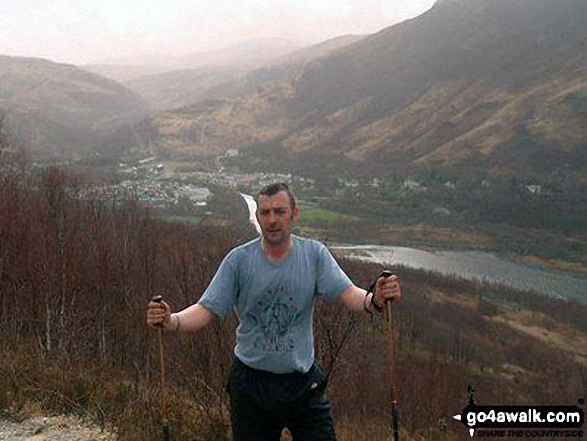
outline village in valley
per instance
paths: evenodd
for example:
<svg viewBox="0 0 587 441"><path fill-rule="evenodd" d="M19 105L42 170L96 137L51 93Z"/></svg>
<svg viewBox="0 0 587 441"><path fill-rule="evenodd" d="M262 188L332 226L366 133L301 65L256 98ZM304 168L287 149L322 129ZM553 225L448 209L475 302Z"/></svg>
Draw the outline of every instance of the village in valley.
<svg viewBox="0 0 587 441"><path fill-rule="evenodd" d="M455 191L458 185L450 180L433 183L424 183L412 177L404 178L391 177L351 178L337 177L318 179L286 173L255 172L249 173L226 169L222 164L223 158L233 158L238 156L238 150L230 150L223 156L218 158L214 165L209 167L209 171L186 171L179 167L172 167L154 155L137 161L133 164L119 163L117 174L121 177L120 182L99 189L99 196L104 199L114 199L133 198L148 206L158 209L181 209L186 212L201 211L213 195L213 187L253 194L264 185L274 182L286 182L294 186L297 193L308 198L308 202L328 198L359 198L384 192L391 187L410 193L423 193L429 190ZM530 195L541 195L544 188L538 183L523 183L519 185ZM485 178L478 183L478 188L488 188L493 184Z"/></svg>

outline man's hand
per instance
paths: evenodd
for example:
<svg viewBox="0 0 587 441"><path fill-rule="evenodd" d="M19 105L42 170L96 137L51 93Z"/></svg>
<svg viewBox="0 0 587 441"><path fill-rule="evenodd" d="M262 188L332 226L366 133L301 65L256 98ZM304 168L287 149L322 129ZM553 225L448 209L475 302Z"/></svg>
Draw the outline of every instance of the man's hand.
<svg viewBox="0 0 587 441"><path fill-rule="evenodd" d="M401 288L399 283L398 276L392 275L388 277L381 276L377 281L374 294L375 300L382 309L387 301L399 302L401 298Z"/></svg>
<svg viewBox="0 0 587 441"><path fill-rule="evenodd" d="M164 301L162 300L158 302L152 301L149 302L147 310L147 324L154 328L173 329L173 326L171 318L171 313L170 306Z"/></svg>

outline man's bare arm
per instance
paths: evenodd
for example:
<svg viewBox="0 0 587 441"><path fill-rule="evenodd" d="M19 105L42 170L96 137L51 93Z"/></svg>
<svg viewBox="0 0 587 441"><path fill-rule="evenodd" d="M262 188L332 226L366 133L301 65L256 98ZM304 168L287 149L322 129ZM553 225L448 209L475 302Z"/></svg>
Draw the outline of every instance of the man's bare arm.
<svg viewBox="0 0 587 441"><path fill-rule="evenodd" d="M161 302L150 302L148 306L147 315L147 324L153 327L157 327L162 326L164 330L183 332L193 332L205 327L215 319L215 314L205 307L197 303L177 313L171 313L169 305L163 301Z"/></svg>
<svg viewBox="0 0 587 441"><path fill-rule="evenodd" d="M354 311L362 311L365 309L365 305L370 305L370 297L374 294L368 294L369 298L366 299L365 296L367 294L366 290L360 288L353 284L343 292L340 298L343 303L349 310Z"/></svg>
<svg viewBox="0 0 587 441"><path fill-rule="evenodd" d="M390 300L396 302L401 299L401 288L397 276L393 275L387 277L380 276L375 286L375 294L371 293L367 294L367 291L354 285L348 287L341 296L341 300L350 311L359 311L363 310L371 312L373 307L372 302L373 295L375 298L375 302L381 309L386 301Z"/></svg>

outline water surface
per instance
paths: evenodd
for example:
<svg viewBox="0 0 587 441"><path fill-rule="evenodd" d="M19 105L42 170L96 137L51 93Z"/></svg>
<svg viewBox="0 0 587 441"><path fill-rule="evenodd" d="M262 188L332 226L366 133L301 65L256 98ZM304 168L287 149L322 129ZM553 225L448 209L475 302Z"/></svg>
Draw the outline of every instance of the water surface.
<svg viewBox="0 0 587 441"><path fill-rule="evenodd" d="M477 251L440 251L430 252L412 248L370 245L340 246L332 248L350 252L350 257L382 264L400 264L408 267L435 271L445 275L455 275L466 279L498 283L522 290L532 290L539 293L559 298L572 299L587 303L587 277L561 271L547 269L536 266L521 264L498 256L492 253Z"/></svg>

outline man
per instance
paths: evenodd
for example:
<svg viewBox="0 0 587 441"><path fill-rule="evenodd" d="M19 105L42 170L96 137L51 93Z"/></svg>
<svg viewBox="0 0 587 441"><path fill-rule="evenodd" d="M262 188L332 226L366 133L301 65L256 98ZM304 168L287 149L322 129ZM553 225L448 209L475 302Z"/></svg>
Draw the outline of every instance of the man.
<svg viewBox="0 0 587 441"><path fill-rule="evenodd" d="M231 420L234 439L238 441L279 441L283 427L289 428L295 441L335 440L335 435L330 410L330 404L324 393L326 382L324 373L314 361L314 344L312 322L315 298L320 296L326 303L339 299L351 310L371 312L371 308L379 310L387 300L398 301L401 296L400 287L396 276L378 278L373 295L355 286L342 270L324 245L316 241L293 235L291 231L299 216L294 195L286 184L278 183L263 188L258 195L257 219L261 228L262 236L234 249L225 257L212 281L198 302L180 312L172 314L166 302L148 304L147 323L151 326L161 326L165 329L191 333L204 327L217 317L222 319L235 310L239 320L235 351L235 361L231 370L229 381Z"/></svg>

